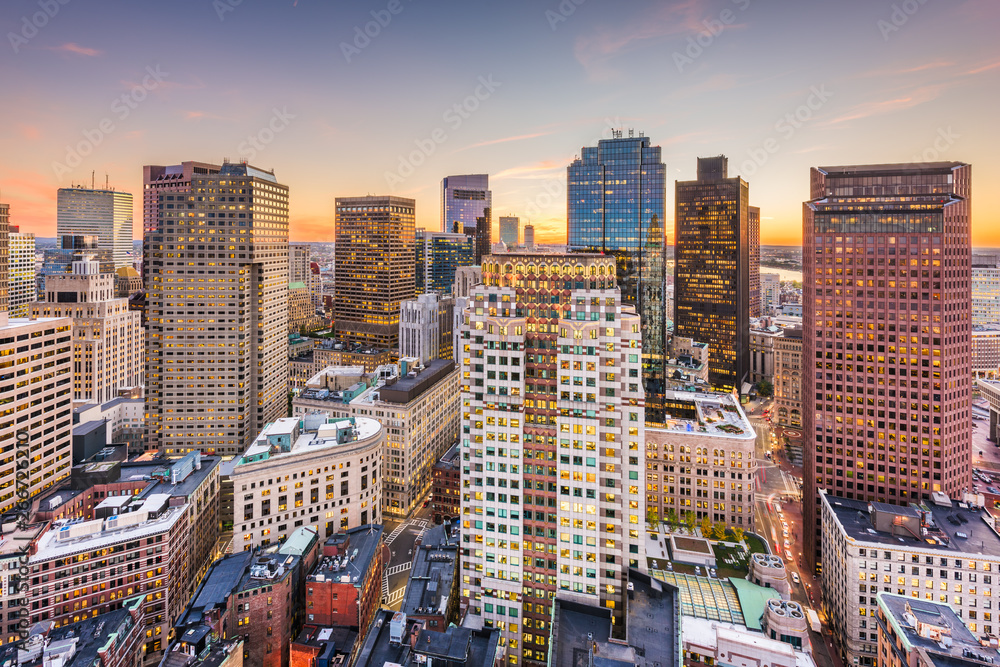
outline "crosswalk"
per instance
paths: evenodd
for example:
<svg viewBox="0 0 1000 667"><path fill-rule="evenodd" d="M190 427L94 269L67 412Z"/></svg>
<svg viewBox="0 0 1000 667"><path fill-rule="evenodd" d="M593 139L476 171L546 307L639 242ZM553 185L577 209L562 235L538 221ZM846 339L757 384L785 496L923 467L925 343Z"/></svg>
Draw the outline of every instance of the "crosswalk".
<svg viewBox="0 0 1000 667"><path fill-rule="evenodd" d="M428 523L428 519L410 519L400 524L386 537L384 541L386 545L390 545L396 539L406 530L411 529L417 532L418 536L422 535L426 530Z"/></svg>
<svg viewBox="0 0 1000 667"><path fill-rule="evenodd" d="M400 573L407 571L411 568L411 562L407 562L397 565L391 567L386 570L386 576L393 576Z"/></svg>
<svg viewBox="0 0 1000 667"><path fill-rule="evenodd" d="M390 594L388 595L386 604L390 606L399 602L403 599L405 592L405 586L396 589Z"/></svg>

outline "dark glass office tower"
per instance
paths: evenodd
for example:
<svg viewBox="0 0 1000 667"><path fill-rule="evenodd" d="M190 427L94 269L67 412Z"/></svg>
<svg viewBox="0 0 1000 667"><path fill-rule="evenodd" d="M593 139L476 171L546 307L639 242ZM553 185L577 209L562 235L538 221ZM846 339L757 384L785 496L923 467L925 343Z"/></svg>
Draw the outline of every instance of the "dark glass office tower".
<svg viewBox="0 0 1000 667"><path fill-rule="evenodd" d="M710 344L709 382L718 389L742 391L742 384L747 381L750 365L749 335L750 291L749 186L741 177L728 178L728 159L724 156L698 159L697 181L676 182L675 247L675 301L674 334Z"/></svg>
<svg viewBox="0 0 1000 667"><path fill-rule="evenodd" d="M643 369L647 421L659 421L661 416L666 340L664 234L665 196L665 169L659 146L652 146L648 137L624 137L617 131L614 138L599 141L597 147L583 147L581 158L575 159L567 169L568 246L571 252L602 252L616 257L617 278L624 302L634 304L641 318L643 345Z"/></svg>

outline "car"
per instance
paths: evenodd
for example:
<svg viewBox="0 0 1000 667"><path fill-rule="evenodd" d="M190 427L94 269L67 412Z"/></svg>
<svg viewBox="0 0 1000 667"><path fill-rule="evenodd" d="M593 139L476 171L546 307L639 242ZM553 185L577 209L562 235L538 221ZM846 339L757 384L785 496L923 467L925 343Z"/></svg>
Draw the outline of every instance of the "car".
<svg viewBox="0 0 1000 667"><path fill-rule="evenodd" d="M700 566L696 566L695 569L695 574L698 576L700 576L702 572Z"/></svg>
<svg viewBox="0 0 1000 667"><path fill-rule="evenodd" d="M673 571L672 563L668 562L667 564L666 562L666 570L669 571Z"/></svg>
<svg viewBox="0 0 1000 667"><path fill-rule="evenodd" d="M991 486L987 487L987 489L990 493L995 494L1000 494L1000 490L999 492L995 487Z"/></svg>
<svg viewBox="0 0 1000 667"><path fill-rule="evenodd" d="M789 532L787 528L784 528L783 531L783 536L787 538L790 536Z"/></svg>
<svg viewBox="0 0 1000 667"><path fill-rule="evenodd" d="M718 576L717 575L717 571L714 567L710 567L708 568L709 576L714 577Z"/></svg>
<svg viewBox="0 0 1000 667"><path fill-rule="evenodd" d="M422 507L426 508L427 506L428 508L430 500L425 500L423 503Z"/></svg>
<svg viewBox="0 0 1000 667"><path fill-rule="evenodd" d="M787 551L791 551L791 546L790 542L787 538L785 541L784 539L784 547Z"/></svg>
<svg viewBox="0 0 1000 667"><path fill-rule="evenodd" d="M798 574L798 573L793 571L791 574L792 579L795 584L800 584L801 582L800 578Z"/></svg>

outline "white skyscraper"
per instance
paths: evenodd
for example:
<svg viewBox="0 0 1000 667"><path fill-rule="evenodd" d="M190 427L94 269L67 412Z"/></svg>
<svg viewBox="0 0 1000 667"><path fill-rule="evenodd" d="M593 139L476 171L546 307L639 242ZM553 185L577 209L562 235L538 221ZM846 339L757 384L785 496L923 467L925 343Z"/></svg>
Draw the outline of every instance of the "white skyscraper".
<svg viewBox="0 0 1000 667"><path fill-rule="evenodd" d="M644 402L640 319L631 306L623 306L615 277L615 257L593 254L553 255L517 254L484 257L481 285L473 286L461 329L462 391L462 599L468 601L468 625L501 628L505 642L522 647L508 654L517 661L546 662L553 596L612 609L618 623L623 623L625 579L629 566L644 566L645 481Z"/></svg>
<svg viewBox="0 0 1000 667"><path fill-rule="evenodd" d="M115 268L132 266L133 234L133 196L129 193L111 190L77 188L59 188L57 195L57 232L58 236L71 235L82 235L97 236L98 248L112 250Z"/></svg>
<svg viewBox="0 0 1000 667"><path fill-rule="evenodd" d="M780 274L774 273L760 273L761 311L761 315L773 315L776 308L780 305Z"/></svg>
<svg viewBox="0 0 1000 667"><path fill-rule="evenodd" d="M20 233L17 226L10 226L9 238L9 317L26 317L28 313L28 304L35 300L36 290L35 237L33 233Z"/></svg>

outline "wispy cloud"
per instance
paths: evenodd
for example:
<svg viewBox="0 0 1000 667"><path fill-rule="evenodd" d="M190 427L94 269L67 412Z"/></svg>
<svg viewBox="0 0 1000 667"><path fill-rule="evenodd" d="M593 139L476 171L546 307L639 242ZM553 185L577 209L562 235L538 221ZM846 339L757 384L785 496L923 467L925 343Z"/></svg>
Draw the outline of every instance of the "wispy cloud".
<svg viewBox="0 0 1000 667"><path fill-rule="evenodd" d="M900 111L915 107L938 98L947 86L941 85L932 85L918 88L908 94L891 99L864 103L856 105L841 115L828 121L825 125L835 125L879 115Z"/></svg>
<svg viewBox="0 0 1000 667"><path fill-rule="evenodd" d="M647 42L674 35L694 34L707 30L703 21L718 14L718 8L709 0L683 0L660 7L660 11L646 15L623 26L598 28L596 32L579 37L574 46L574 55L592 78L607 78L615 73L607 64L613 56ZM745 24L731 24L726 26L727 30L741 28Z"/></svg>
<svg viewBox="0 0 1000 667"><path fill-rule="evenodd" d="M550 135L553 132L534 132L536 133L525 134L484 141L460 148L454 151L456 153L476 148L493 145L529 139Z"/></svg>
<svg viewBox="0 0 1000 667"><path fill-rule="evenodd" d="M183 113L186 120L194 120L199 121L204 119L230 121L234 119L227 117L200 110L190 110Z"/></svg>
<svg viewBox="0 0 1000 667"><path fill-rule="evenodd" d="M859 77L877 77L898 76L915 73L924 72L935 69L946 68L954 66L956 62L944 60L938 60L913 66L904 66L900 68L891 67L868 71L860 74Z"/></svg>
<svg viewBox="0 0 1000 667"><path fill-rule="evenodd" d="M550 160L546 160L533 164L514 167L503 170L496 174L491 176L491 180L501 180L506 178L529 179L542 179L551 177L554 172L559 171L564 171L569 163L569 158L561 161Z"/></svg>
<svg viewBox="0 0 1000 667"><path fill-rule="evenodd" d="M56 47L50 47L50 50L57 51L90 57L95 57L101 55L103 52L97 49L81 46L73 42L69 42Z"/></svg>
<svg viewBox="0 0 1000 667"><path fill-rule="evenodd" d="M989 64L978 67L966 72L967 75L974 75L1000 68L1000 60Z"/></svg>

